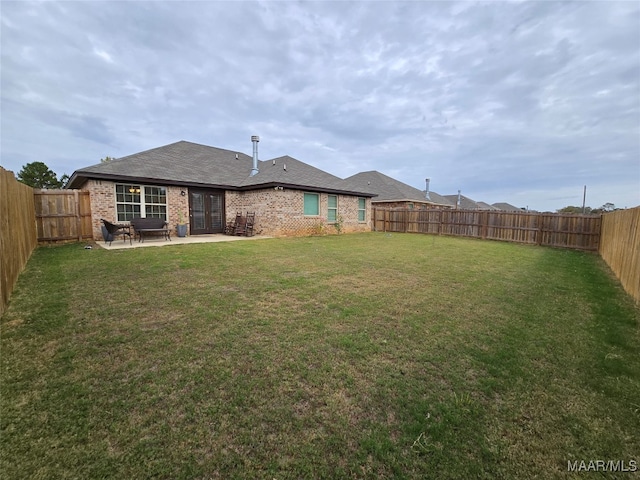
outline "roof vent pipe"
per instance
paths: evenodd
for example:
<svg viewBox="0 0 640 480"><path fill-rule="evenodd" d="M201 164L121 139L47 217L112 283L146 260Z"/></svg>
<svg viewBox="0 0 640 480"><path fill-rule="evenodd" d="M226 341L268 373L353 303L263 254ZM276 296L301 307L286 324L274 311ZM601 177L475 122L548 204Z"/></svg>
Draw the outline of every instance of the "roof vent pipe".
<svg viewBox="0 0 640 480"><path fill-rule="evenodd" d="M250 175L251 176L253 176L259 172L258 167L258 148L259 136L251 136L251 140L253 144L253 162L252 169Z"/></svg>
<svg viewBox="0 0 640 480"><path fill-rule="evenodd" d="M426 184L426 193L425 197L427 200L431 200L430 197L430 193L429 189L430 185L430 178L426 178L425 180Z"/></svg>

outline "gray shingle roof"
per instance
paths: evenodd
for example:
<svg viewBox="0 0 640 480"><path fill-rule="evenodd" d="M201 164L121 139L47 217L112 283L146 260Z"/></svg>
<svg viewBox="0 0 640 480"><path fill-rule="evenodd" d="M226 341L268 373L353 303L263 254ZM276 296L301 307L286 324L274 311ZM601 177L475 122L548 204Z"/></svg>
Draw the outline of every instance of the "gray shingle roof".
<svg viewBox="0 0 640 480"><path fill-rule="evenodd" d="M476 210L481 209L475 201L463 195L461 195L460 209ZM457 205L458 194L454 195L445 195L445 199L446 197L454 206Z"/></svg>
<svg viewBox="0 0 640 480"><path fill-rule="evenodd" d="M309 187L322 190L349 191L367 193L366 190L353 189L342 179L317 168L307 164L289 156L283 156L272 160L260 161L258 165L259 173L253 176L248 177L238 186L247 187L268 184L288 185Z"/></svg>
<svg viewBox="0 0 640 480"><path fill-rule="evenodd" d="M488 210L493 211L498 210L497 208L485 202L479 201L481 202L476 202L478 206L479 209L484 210Z"/></svg>
<svg viewBox="0 0 640 480"><path fill-rule="evenodd" d="M310 188L315 190L373 196L366 191L349 189L344 180L291 157L281 157L274 160L258 161L259 173L251 177L252 157L239 152L183 141L174 143L78 170L71 177L67 188L77 188L90 178L143 182L174 185L195 185L231 189L243 189L262 188L276 184L304 189ZM286 163L286 172L282 166Z"/></svg>
<svg viewBox="0 0 640 480"><path fill-rule="evenodd" d="M144 179L161 183L219 185L232 185L242 182L249 174L252 163L252 157L241 153L184 141L180 141L175 143L145 151L100 164L77 170L73 175L70 182L70 187L74 189L74 177L85 178L129 178Z"/></svg>
<svg viewBox="0 0 640 480"><path fill-rule="evenodd" d="M426 197L426 192L413 187L377 171L368 171L359 173L345 179L350 188L364 190L379 195L372 201L377 202L406 201L427 203L451 206L449 201L435 192L430 191L428 200Z"/></svg>
<svg viewBox="0 0 640 480"><path fill-rule="evenodd" d="M433 202L439 205L445 205L449 207L452 207L453 205L448 199L441 195L433 191L429 191L429 199ZM426 190L424 193L426 194Z"/></svg>
<svg viewBox="0 0 640 480"><path fill-rule="evenodd" d="M499 210L506 211L518 212L522 212L524 210L522 209L514 206L508 203L504 202L497 202L499 203L494 203L491 205Z"/></svg>

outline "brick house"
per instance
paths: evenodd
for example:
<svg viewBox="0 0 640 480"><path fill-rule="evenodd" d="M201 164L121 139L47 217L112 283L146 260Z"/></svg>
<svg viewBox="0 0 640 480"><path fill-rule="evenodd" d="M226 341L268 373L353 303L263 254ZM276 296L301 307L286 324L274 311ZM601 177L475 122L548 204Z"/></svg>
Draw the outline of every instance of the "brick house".
<svg viewBox="0 0 640 480"><path fill-rule="evenodd" d="M165 218L172 227L180 222L188 224L189 235L222 233L226 224L234 219L237 212L256 212L255 233L274 236L305 235L322 231L336 231L330 226L340 220L343 232L371 231L371 192L352 188L342 179L288 156L262 161L258 160L257 145L259 137L253 137L253 158L243 153L182 141L74 171L66 187L90 191L92 219L94 238L101 238L101 218L124 224L136 216Z"/></svg>
<svg viewBox="0 0 640 480"><path fill-rule="evenodd" d="M359 173L345 179L348 186L353 189L366 191L376 195L372 200L372 207L391 208L403 208L416 209L439 208L453 208L454 206L448 199L434 192L429 190L429 180L427 179L426 190L422 191L377 171L369 171Z"/></svg>

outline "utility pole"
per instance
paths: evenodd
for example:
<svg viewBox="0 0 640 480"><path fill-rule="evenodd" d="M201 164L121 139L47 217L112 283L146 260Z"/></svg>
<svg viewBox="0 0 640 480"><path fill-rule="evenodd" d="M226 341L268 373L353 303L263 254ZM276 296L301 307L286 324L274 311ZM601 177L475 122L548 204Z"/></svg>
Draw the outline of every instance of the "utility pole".
<svg viewBox="0 0 640 480"><path fill-rule="evenodd" d="M587 187L586 185L584 186L583 197L582 214L585 214L586 202L586 191Z"/></svg>

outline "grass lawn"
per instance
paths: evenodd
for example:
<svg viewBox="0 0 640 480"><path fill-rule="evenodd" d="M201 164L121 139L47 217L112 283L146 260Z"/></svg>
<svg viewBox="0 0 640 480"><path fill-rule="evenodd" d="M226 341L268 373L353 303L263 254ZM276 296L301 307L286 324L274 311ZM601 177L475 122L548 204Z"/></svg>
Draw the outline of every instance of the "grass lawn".
<svg viewBox="0 0 640 480"><path fill-rule="evenodd" d="M639 474L567 472L569 462L608 460L640 464L640 313L596 254L493 242L420 235L372 233L351 235L174 246L114 251L72 245L37 249L20 279L1 324L1 468L3 478L225 479L350 478L631 478Z"/></svg>

